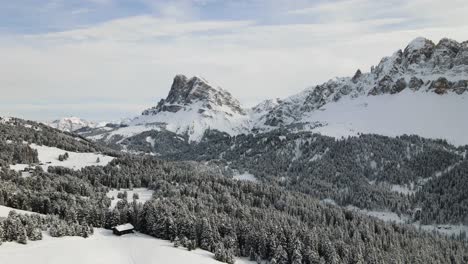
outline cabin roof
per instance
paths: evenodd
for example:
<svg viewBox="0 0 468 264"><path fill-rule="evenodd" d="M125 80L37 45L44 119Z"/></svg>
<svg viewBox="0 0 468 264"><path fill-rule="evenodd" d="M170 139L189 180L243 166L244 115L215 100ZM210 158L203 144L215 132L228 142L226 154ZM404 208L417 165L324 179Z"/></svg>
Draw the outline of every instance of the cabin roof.
<svg viewBox="0 0 468 264"><path fill-rule="evenodd" d="M119 225L114 227L114 229L115 229L120 232L129 230L133 230L134 228L134 226L132 224L128 223L127 224Z"/></svg>

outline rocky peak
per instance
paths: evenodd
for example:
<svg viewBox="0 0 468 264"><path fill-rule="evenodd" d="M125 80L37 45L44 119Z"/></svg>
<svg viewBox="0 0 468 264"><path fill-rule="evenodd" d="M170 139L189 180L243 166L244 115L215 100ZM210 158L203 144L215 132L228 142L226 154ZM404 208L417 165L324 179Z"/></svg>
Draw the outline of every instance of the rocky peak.
<svg viewBox="0 0 468 264"><path fill-rule="evenodd" d="M232 96L229 92L219 87L214 87L206 80L200 77L195 76L190 79L183 75L177 75L174 79L169 93L166 99L162 99L157 106L144 111L142 115L152 115L161 112L177 112L182 109L184 109L196 103L200 103L202 107L198 110L201 112L221 107L227 107L232 113L241 114L245 114L243 109L241 107L239 101Z"/></svg>
<svg viewBox="0 0 468 264"><path fill-rule="evenodd" d="M360 69L358 69L354 75L352 79L353 83L356 83L362 75L362 73Z"/></svg>
<svg viewBox="0 0 468 264"><path fill-rule="evenodd" d="M406 48L405 49L403 54L409 64L419 63L423 61L427 61L432 56L435 46L435 45L432 41L425 38L419 37L410 42Z"/></svg>

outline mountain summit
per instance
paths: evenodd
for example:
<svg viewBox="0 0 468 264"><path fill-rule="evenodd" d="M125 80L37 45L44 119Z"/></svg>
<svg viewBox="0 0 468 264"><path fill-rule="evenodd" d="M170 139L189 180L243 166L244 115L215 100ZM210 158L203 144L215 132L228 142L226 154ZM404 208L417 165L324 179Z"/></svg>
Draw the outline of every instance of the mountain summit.
<svg viewBox="0 0 468 264"><path fill-rule="evenodd" d="M184 110L196 103L201 103L200 112L204 112L218 108L224 108L222 109L217 109L223 111L228 115L238 114L241 115L245 115L244 111L241 107L239 101L233 97L229 92L219 87L214 87L206 80L200 77L192 77L190 79L183 75L176 75L169 93L166 99L162 99L157 106L144 111L142 115L155 115L161 112L170 112L175 113L181 110Z"/></svg>
<svg viewBox="0 0 468 264"><path fill-rule="evenodd" d="M92 139L104 140L108 142L119 142L123 139L135 136L144 132L153 131L163 132L166 131L173 132L180 135L187 135L189 141L200 141L207 130L216 130L232 135L236 135L242 133L248 133L250 129L250 119L246 112L240 105L239 101L232 96L229 92L219 87L215 87L206 80L200 77L195 77L189 78L183 75L176 75L168 95L166 99L162 99L157 105L142 112L142 114L126 122L124 126L120 126L110 130L93 131L90 135Z"/></svg>

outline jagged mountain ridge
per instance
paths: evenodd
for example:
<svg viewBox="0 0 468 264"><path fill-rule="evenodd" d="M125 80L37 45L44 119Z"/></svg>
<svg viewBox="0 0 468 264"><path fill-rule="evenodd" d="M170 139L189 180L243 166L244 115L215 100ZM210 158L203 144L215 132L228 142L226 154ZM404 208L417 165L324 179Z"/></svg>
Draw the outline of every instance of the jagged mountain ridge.
<svg viewBox="0 0 468 264"><path fill-rule="evenodd" d="M399 50L389 57L383 58L376 67L372 67L370 73L363 73L358 69L353 77L337 78L308 89L297 95L288 98L264 117L264 124L270 126L287 125L301 120L304 113L316 110L330 102L336 102L344 97L356 97L399 93L406 89L413 91L432 91L438 94L445 94L451 91L462 95L468 88L468 41L460 43L453 40L443 39L436 45L430 40L423 38L416 38L403 51Z"/></svg>
<svg viewBox="0 0 468 264"><path fill-rule="evenodd" d="M45 122L43 123L51 127L64 131L69 132L73 132L83 128L95 128L104 126L107 124L104 122L96 122L90 121L77 117L65 117L63 118L51 121Z"/></svg>
<svg viewBox="0 0 468 264"><path fill-rule="evenodd" d="M126 123L125 127L107 128L83 134L97 140L115 143L151 130L173 132L182 136L187 135L189 141L199 142L207 130L216 130L232 135L255 133L261 133L281 128L294 132L301 131L312 131L336 137L355 135L359 133L372 133L393 136L405 134L417 134L425 137L446 139L456 144L468 144L468 124L463 124L463 113L468 112L467 94L468 86L468 41L460 43L449 39L441 39L437 45L425 38L416 38L403 50L399 50L389 57L383 58L377 66L371 68L370 72L357 71L353 77L335 78L323 84L309 88L300 93L282 100L278 99L267 100L250 109L243 109L239 102L228 92L211 84L201 77L188 78L182 75L176 76L166 99L161 100L156 106L146 110L139 116Z"/></svg>

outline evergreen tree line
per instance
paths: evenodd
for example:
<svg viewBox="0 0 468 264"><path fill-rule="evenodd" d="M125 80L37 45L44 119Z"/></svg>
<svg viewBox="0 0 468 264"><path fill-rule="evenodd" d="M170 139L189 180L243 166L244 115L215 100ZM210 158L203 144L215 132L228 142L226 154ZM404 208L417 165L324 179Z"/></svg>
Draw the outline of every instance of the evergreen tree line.
<svg viewBox="0 0 468 264"><path fill-rule="evenodd" d="M279 129L268 133L232 137L215 131L208 131L202 141L189 147L178 153L167 153L160 157L170 160L193 160L211 163L222 168L226 166L241 172L247 171L253 174L262 182L275 183L290 190L297 191L322 199L331 199L341 206L351 205L370 210L390 210L398 214L414 215L416 208L430 209L426 223L440 223L441 218L447 220L455 212L449 212L443 217L435 217L433 208L426 207L421 198L415 198L415 193L420 197L425 196L429 189L424 187L436 179L448 177L444 172L449 168L459 165L465 158L466 147L455 147L442 140L432 140L414 136L403 136L395 138L376 135L361 135L344 139L338 139L311 133L288 133ZM403 194L391 191L390 184L414 186L413 192ZM465 190L462 185L454 186L461 192ZM456 216L451 223L464 219Z"/></svg>
<svg viewBox="0 0 468 264"><path fill-rule="evenodd" d="M13 210L9 212L7 219L0 219L0 245L4 242L17 242L21 244L27 244L28 240L33 241L42 240L42 232L48 232L50 236L54 237L73 236L80 236L86 238L93 234L93 228L88 225L82 225L75 223L69 223L56 217L51 215L45 216L37 214L20 214Z"/></svg>

